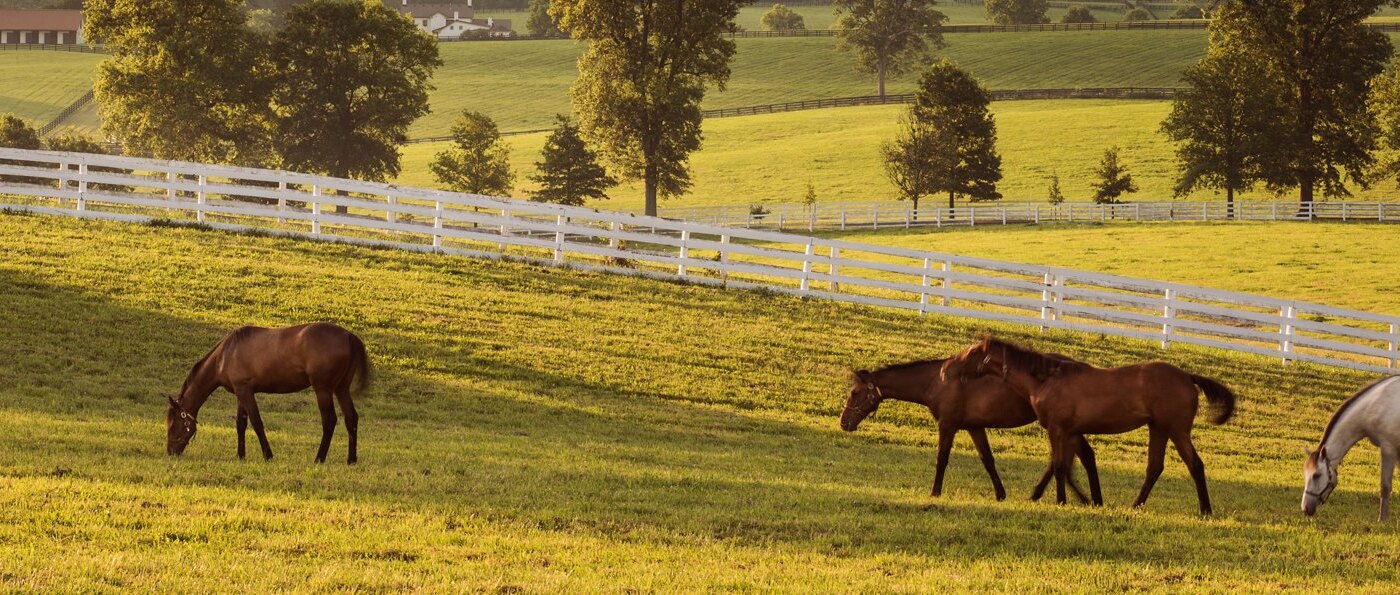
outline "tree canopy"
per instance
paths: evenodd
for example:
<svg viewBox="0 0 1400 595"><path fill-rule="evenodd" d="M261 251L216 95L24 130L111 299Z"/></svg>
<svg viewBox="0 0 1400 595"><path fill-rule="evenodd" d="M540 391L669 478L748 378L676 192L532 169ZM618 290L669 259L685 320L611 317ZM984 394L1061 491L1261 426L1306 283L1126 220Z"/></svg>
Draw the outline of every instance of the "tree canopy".
<svg viewBox="0 0 1400 595"><path fill-rule="evenodd" d="M1300 202L1312 202L1317 186L1328 196L1348 196L1345 178L1366 185L1378 132L1374 115L1367 108L1368 82L1382 71L1393 50L1387 36L1368 27L1362 22L1387 1L1381 0L1250 0L1221 3L1215 10L1211 30L1211 52L1239 56L1262 65L1265 79L1281 82L1287 90L1282 107L1264 124L1278 141L1271 144L1262 179L1276 192L1298 187Z"/></svg>
<svg viewBox="0 0 1400 595"><path fill-rule="evenodd" d="M560 37L564 35L553 18L549 13L550 0L530 0L529 7L529 14L526 24L526 30L531 36L546 37Z"/></svg>
<svg viewBox="0 0 1400 595"><path fill-rule="evenodd" d="M1102 204L1115 204L1120 202L1119 198L1125 194L1137 192L1139 188L1126 167L1119 160L1119 148L1115 146L1106 150L1096 173L1098 180L1091 185L1095 189L1094 202Z"/></svg>
<svg viewBox="0 0 1400 595"><path fill-rule="evenodd" d="M547 139L542 152L542 161L535 163L538 172L530 178L541 186L537 191L532 192L531 200L569 205L583 205L588 199L608 199L606 191L618 183L598 162L596 153L588 148L579 131L578 127L565 116L559 114L556 118L556 126Z"/></svg>
<svg viewBox="0 0 1400 595"><path fill-rule="evenodd" d="M985 0L984 5L988 16L994 23L1003 25L1040 24L1049 22L1048 11L1048 0Z"/></svg>
<svg viewBox="0 0 1400 595"><path fill-rule="evenodd" d="M265 37L244 26L245 17L241 0L88 0L85 12L85 38L103 40L110 55L99 64L93 90L102 122L102 132L122 142L129 152L148 153L159 158L262 166L272 161L267 125L270 114L266 98L271 87Z"/></svg>
<svg viewBox="0 0 1400 595"><path fill-rule="evenodd" d="M1095 23L1096 19L1090 9L1082 5L1071 5L1068 9L1066 13L1062 18L1062 23Z"/></svg>
<svg viewBox="0 0 1400 595"><path fill-rule="evenodd" d="M564 31L588 44L578 63L579 75L569 93L583 133L621 176L643 179L646 214L655 215L659 197L680 195L690 189L689 155L701 146L701 102L708 84L722 90L730 75L729 62L735 51L735 43L724 35L734 30L733 19L747 0L551 0L550 12Z"/></svg>
<svg viewBox="0 0 1400 595"><path fill-rule="evenodd" d="M515 177L509 167L509 149L502 141L496 125L488 116L465 109L455 121L452 127L453 146L435 156L429 167L438 181L454 191L497 196L510 196Z"/></svg>
<svg viewBox="0 0 1400 595"><path fill-rule="evenodd" d="M954 208L957 197L966 197L975 201L1001 199L995 185L1002 179L1001 158L995 149L997 127L989 110L991 94L980 82L945 58L930 66L921 77L920 86L909 112L906 126L897 140L884 148L887 172L904 197L917 200L918 196L946 193L949 198L949 208Z"/></svg>
<svg viewBox="0 0 1400 595"><path fill-rule="evenodd" d="M1188 68L1182 77L1187 86L1175 96L1172 111L1161 128L1173 140L1179 143L1177 154L1180 171L1173 193L1179 198L1201 187L1226 191L1227 204L1233 205L1235 193L1249 188L1262 178L1273 143L1286 142L1277 136L1280 131L1271 125L1272 115L1287 108L1283 105L1288 90L1267 76L1262 65L1241 54L1210 53L1198 63Z"/></svg>
<svg viewBox="0 0 1400 595"><path fill-rule="evenodd" d="M935 0L833 0L838 16L834 26L838 31L838 47L844 50L855 50L859 68L876 76L879 96L884 96L887 76L896 76L926 63L932 50L944 47L941 27L948 17L934 9Z"/></svg>
<svg viewBox="0 0 1400 595"><path fill-rule="evenodd" d="M439 64L437 43L402 16L378 2L357 2L341 0L312 0L288 10L286 26L278 32L274 46L275 82L271 99L275 110L275 140L284 166L295 170L341 177L381 181L397 175L401 169L398 148L407 138L407 127L428 111L429 78Z"/></svg>
<svg viewBox="0 0 1400 595"><path fill-rule="evenodd" d="M765 13L761 20L762 30L771 31L781 31L805 29L805 18L782 3L775 3L769 12Z"/></svg>

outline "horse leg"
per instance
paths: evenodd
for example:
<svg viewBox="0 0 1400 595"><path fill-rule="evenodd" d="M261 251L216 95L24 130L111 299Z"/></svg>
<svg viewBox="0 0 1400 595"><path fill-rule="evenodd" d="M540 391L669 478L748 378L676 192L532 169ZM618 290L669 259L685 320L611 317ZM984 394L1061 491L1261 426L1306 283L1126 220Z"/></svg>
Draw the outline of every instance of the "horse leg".
<svg viewBox="0 0 1400 595"><path fill-rule="evenodd" d="M1153 487L1163 471L1165 451L1167 437L1165 431L1155 426L1149 426L1150 433L1149 438L1148 461L1145 481L1136 500L1133 505L1134 509L1144 505Z"/></svg>
<svg viewBox="0 0 1400 595"><path fill-rule="evenodd" d="M933 497L941 496L944 475L957 429L950 424L940 424L938 435L938 449L936 457L936 465L935 478L931 493Z"/></svg>
<svg viewBox="0 0 1400 595"><path fill-rule="evenodd" d="M997 501L1003 501L1006 497L1006 492L997 472L993 455L988 442L985 430L981 428L968 429L982 462L992 481Z"/></svg>
<svg viewBox="0 0 1400 595"><path fill-rule="evenodd" d="M265 460L272 460L273 454L266 436L264 426L253 392L241 391L236 393L240 408L245 412L260 443L261 449Z"/></svg>
<svg viewBox="0 0 1400 595"><path fill-rule="evenodd" d="M237 407L236 423L237 437L237 457L241 460L245 459L246 452L245 445L245 437L248 424L248 415L240 403Z"/></svg>
<svg viewBox="0 0 1400 595"><path fill-rule="evenodd" d="M332 394L330 390L320 386L314 386L317 397L317 403L321 417L323 433L315 460L316 463L324 463L337 421Z"/></svg>
<svg viewBox="0 0 1400 595"><path fill-rule="evenodd" d="M1081 463L1084 467L1089 484L1092 503L1096 506L1103 506L1103 500L1095 454L1085 435L1080 435L1077 441L1078 453ZM1085 495L1075 483L1071 473L1069 479L1069 484L1079 498L1082 503L1086 501Z"/></svg>
<svg viewBox="0 0 1400 595"><path fill-rule="evenodd" d="M1380 494L1381 498L1380 519L1383 523L1389 519L1390 498L1392 490L1392 479L1397 460L1400 456L1400 448L1383 449L1382 453Z"/></svg>
<svg viewBox="0 0 1400 595"><path fill-rule="evenodd" d="M357 438L358 416L352 400L350 385L347 383L336 390L336 395L348 434L348 453L347 464L355 464L357 460Z"/></svg>
<svg viewBox="0 0 1400 595"><path fill-rule="evenodd" d="M1071 447L1073 443L1073 438L1060 435L1052 437L1052 455L1056 486L1056 503L1062 505L1067 504L1066 491L1066 484L1068 476L1068 470L1073 461L1074 451Z"/></svg>
<svg viewBox="0 0 1400 595"><path fill-rule="evenodd" d="M1212 515L1212 509L1207 489L1204 463L1195 449L1190 437L1189 430L1173 434L1172 439L1181 458L1188 469L1196 487L1201 515Z"/></svg>

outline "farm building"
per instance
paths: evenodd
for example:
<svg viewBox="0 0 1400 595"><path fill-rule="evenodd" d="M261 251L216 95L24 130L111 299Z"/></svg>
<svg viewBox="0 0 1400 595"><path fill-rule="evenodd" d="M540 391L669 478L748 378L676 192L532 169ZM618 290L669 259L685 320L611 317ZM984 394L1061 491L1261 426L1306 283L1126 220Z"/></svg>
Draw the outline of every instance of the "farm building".
<svg viewBox="0 0 1400 595"><path fill-rule="evenodd" d="M474 10L470 0L465 3L434 3L410 5L409 0L402 0L399 9L400 13L409 16L420 29L435 36L440 40L455 40L467 37L489 36L496 37L507 37L513 35L509 20L489 18L479 20L474 18Z"/></svg>
<svg viewBox="0 0 1400 595"><path fill-rule="evenodd" d="M69 44L82 43L83 14L81 10L10 10L0 9L0 44Z"/></svg>

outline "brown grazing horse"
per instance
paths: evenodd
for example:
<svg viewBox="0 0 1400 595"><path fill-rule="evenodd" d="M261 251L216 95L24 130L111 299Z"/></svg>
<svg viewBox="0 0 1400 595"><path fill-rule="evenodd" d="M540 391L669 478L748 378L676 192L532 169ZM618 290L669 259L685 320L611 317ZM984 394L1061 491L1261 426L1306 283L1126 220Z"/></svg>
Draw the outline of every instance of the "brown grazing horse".
<svg viewBox="0 0 1400 595"><path fill-rule="evenodd" d="M357 463L357 416L352 400L352 385L356 393L362 392L369 380L370 365L364 344L358 337L335 324L322 322L275 329L246 326L232 331L192 367L177 398L171 398L166 418L168 455L182 454L196 432L198 412L215 389L222 386L237 397L238 458L245 458L245 432L250 420L266 460L273 457L254 395L259 392L288 393L314 388L322 419L323 435L315 461L324 463L337 420L332 398L339 402L349 437L347 464Z"/></svg>
<svg viewBox="0 0 1400 595"><path fill-rule="evenodd" d="M938 445L935 477L931 494L938 497L941 493L944 475L955 435L960 430L968 432L991 479L998 502L1006 497L985 432L985 428L1011 428L1023 426L1036 420L1035 413L1025 396L1016 394L1010 387L996 379L976 379L964 384L958 381L944 382L939 375L945 360L934 359L889 366L872 371L854 371L851 376L852 385L840 422L843 430L851 432L887 398L926 406L938 424ZM1078 451L1088 471L1095 502L1102 503L1092 449L1085 440ZM1048 466L1031 498L1038 499L1052 476L1052 468ZM1088 501L1071 477L1069 484L1081 501Z"/></svg>
<svg viewBox="0 0 1400 595"><path fill-rule="evenodd" d="M1059 503L1065 503L1064 483L1072 460L1074 443L1087 434L1117 434L1148 426L1150 434L1146 479L1133 507L1143 506L1162 471L1167 439L1172 441L1195 482L1201 514L1211 514L1212 510L1207 490L1204 464L1190 439L1198 404L1198 386L1217 412L1212 422L1218 425L1230 420L1237 398L1227 387L1212 379L1191 374L1165 362L1151 362L1104 370L1078 361L1066 361L989 337L947 362L943 376L969 378L994 375L1028 396L1039 421L1049 433Z"/></svg>

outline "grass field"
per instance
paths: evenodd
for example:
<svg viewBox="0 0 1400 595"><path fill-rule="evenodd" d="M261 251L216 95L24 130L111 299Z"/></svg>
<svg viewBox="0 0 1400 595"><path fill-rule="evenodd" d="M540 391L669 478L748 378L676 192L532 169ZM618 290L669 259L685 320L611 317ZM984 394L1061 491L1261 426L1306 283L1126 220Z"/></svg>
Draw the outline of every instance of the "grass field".
<svg viewBox="0 0 1400 595"><path fill-rule="evenodd" d="M894 229L840 234L843 239L997 259L1076 268L1132 276L1148 276L1162 280L1268 295L1288 296L1302 300L1389 314L1400 314L1400 305L1394 298L1393 279L1400 275L1400 267L1388 255L1400 253L1400 237L1393 224L1336 223L1242 223L1217 223L1108 224L992 227L946 231Z"/></svg>
<svg viewBox="0 0 1400 595"><path fill-rule="evenodd" d="M0 114L12 113L23 119L42 125L53 119L65 107L91 89L96 66L103 56L93 54L27 50L0 51Z"/></svg>
<svg viewBox="0 0 1400 595"><path fill-rule="evenodd" d="M690 194L661 202L662 207L800 202L810 181L820 201L894 200L896 192L884 175L878 146L895 136L903 106L873 106L805 111L705 121L703 148L692 156L694 187ZM998 186L1007 201L1044 202L1052 173L1060 175L1063 192L1071 202L1092 199L1091 183L1104 150L1114 144L1121 148L1120 156L1141 188L1125 201L1170 201L1177 169L1173 145L1158 130L1170 109L1170 102L1126 100L1048 100L997 102L991 105L998 124L998 150L1002 153L1004 179ZM546 135L534 134L506 138L512 147L512 166L518 174L516 196L524 196ZM400 181L408 185L435 186L426 164L445 143L406 145ZM612 200L593 202L592 206L623 210L641 210L641 185L632 182L615 189ZM1380 182L1367 190L1353 188L1357 200L1395 200L1400 194L1393 182ZM1260 189L1239 195L1242 200L1274 200L1272 194ZM1223 196L1201 190L1182 200L1223 200ZM926 199L946 204L946 196ZM1279 200L1292 200L1292 193Z"/></svg>
<svg viewBox="0 0 1400 595"><path fill-rule="evenodd" d="M977 334L977 324L817 302L535 267L179 229L0 215L0 292L9 315L1 317L0 452L0 581L15 590L401 590L526 592L656 590L924 591L929 590L1390 590L1397 578L1397 524L1376 525L1375 449L1363 445L1343 468L1339 490L1313 520L1297 512L1299 449L1316 439L1332 409L1368 375L1191 349L1161 352L1145 344L1066 334L1010 336L1107 364L1161 357L1228 383L1242 395L1236 422L1197 428L1218 515L1200 519L1183 466L1171 460L1145 511L1125 508L1142 477L1143 432L1096 440L1108 503L1102 510L1022 501L1043 460L1043 437L1031 429L996 432L992 439L1013 499L997 504L968 444L959 442L944 498L928 498L932 438L925 415L910 406L887 405L853 435L837 431L845 369L948 353ZM312 465L318 422L308 395L262 397L276 460L235 461L231 397L220 392L203 412L200 435L182 459L162 455L164 395L176 389L189 365L227 329L246 323L278 325L317 319L337 320L364 336L377 366L376 386L361 400L361 465ZM333 460L344 456L343 430L333 444Z"/></svg>
<svg viewBox="0 0 1400 595"><path fill-rule="evenodd" d="M1103 86L1175 86L1181 70L1201 55L1206 44L1203 31L1113 31L950 36L946 54L996 88L1098 87ZM440 45L445 65L437 71L430 100L434 112L413 124L410 137L443 136L458 113L468 108L488 114L504 131L549 127L554 114L570 110L567 90L576 76L576 61L582 45L568 40L485 43L451 43ZM740 39L727 92L710 92L705 108L722 108L820 98L875 94L873 78L855 71L853 54L835 51L833 38L786 38L782 39ZM61 71L62 85L52 84L58 74L47 72L53 52L15 51L0 53L0 68L14 74L6 94L47 99L24 108L34 121L46 122L45 113L55 114L90 86L91 69L101 57L87 54L59 54L74 64L70 71ZM911 92L916 77L908 76L890 81L890 93ZM74 124L96 128L95 106L77 114Z"/></svg>

